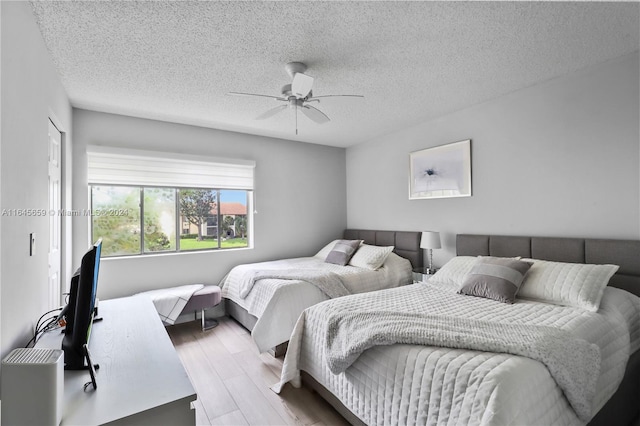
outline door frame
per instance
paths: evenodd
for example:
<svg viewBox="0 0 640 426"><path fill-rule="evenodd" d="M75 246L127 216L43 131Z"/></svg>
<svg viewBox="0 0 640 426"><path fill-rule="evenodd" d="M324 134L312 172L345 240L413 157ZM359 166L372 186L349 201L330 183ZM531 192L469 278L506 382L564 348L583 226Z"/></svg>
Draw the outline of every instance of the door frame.
<svg viewBox="0 0 640 426"><path fill-rule="evenodd" d="M71 139L68 131L54 112L50 109L48 114L48 118L58 130L61 135L61 151L60 155L61 167L60 199L61 209L65 211L71 211L72 191L72 181L71 177L72 169L72 158ZM72 225L70 215L61 215L60 246L60 291L61 295L67 292L72 272Z"/></svg>

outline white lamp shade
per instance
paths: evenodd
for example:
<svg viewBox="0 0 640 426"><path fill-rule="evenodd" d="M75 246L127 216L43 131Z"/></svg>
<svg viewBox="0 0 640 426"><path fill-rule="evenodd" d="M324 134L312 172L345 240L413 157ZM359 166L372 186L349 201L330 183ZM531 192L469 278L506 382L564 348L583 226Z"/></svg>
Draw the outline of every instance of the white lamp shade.
<svg viewBox="0 0 640 426"><path fill-rule="evenodd" d="M437 249L441 248L441 244L439 232L431 231L423 231L422 233L420 247L424 249Z"/></svg>

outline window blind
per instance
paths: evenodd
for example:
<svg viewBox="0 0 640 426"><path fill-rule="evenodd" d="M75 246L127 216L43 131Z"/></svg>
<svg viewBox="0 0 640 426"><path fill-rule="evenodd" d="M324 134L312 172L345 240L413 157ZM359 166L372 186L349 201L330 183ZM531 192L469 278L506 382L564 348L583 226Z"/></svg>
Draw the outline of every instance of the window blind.
<svg viewBox="0 0 640 426"><path fill-rule="evenodd" d="M96 146L87 146L88 184L134 185L139 186L180 187L191 188L213 188L254 190L254 177L255 161L231 159L203 156Z"/></svg>

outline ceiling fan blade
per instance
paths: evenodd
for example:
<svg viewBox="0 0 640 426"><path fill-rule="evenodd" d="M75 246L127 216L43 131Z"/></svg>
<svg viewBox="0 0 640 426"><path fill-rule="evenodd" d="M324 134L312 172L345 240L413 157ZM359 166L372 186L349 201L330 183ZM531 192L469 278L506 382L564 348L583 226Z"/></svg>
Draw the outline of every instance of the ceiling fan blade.
<svg viewBox="0 0 640 426"><path fill-rule="evenodd" d="M289 106L286 105L281 105L267 111L256 117L256 120L260 120L269 118L284 110Z"/></svg>
<svg viewBox="0 0 640 426"><path fill-rule="evenodd" d="M310 119L315 122L319 124L323 124L330 121L329 117L321 111L316 108L309 105L302 105L302 112Z"/></svg>
<svg viewBox="0 0 640 426"><path fill-rule="evenodd" d="M313 96L313 99L327 97L349 97L364 98L364 96L362 95L322 95L318 96Z"/></svg>
<svg viewBox="0 0 640 426"><path fill-rule="evenodd" d="M293 78L291 86L292 93L298 98L301 99L305 98L311 91L314 79L312 77L302 73L296 73Z"/></svg>
<svg viewBox="0 0 640 426"><path fill-rule="evenodd" d="M277 100L282 100L282 98L277 96L270 95L256 94L251 93L235 92L228 92L227 95L237 96L258 97L265 97Z"/></svg>

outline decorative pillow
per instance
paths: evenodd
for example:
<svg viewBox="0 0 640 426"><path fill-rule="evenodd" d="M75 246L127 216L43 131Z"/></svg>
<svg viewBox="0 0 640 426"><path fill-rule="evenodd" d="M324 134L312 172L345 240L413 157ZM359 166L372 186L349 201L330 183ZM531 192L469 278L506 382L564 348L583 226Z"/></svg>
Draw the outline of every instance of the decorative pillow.
<svg viewBox="0 0 640 426"><path fill-rule="evenodd" d="M534 262L522 285L518 297L559 305L577 307L594 312L598 310L604 290L610 279L619 268L619 265L602 265L567 263L547 261L532 259L524 259Z"/></svg>
<svg viewBox="0 0 640 426"><path fill-rule="evenodd" d="M470 272L472 268L475 264L478 258L474 256L458 256L451 259L430 278L429 282L438 281L436 282L456 286L458 289L462 284L466 275Z"/></svg>
<svg viewBox="0 0 640 426"><path fill-rule="evenodd" d="M333 248L328 254L324 262L331 263L341 265L347 265L354 254L362 242L362 240L338 240L335 244Z"/></svg>
<svg viewBox="0 0 640 426"><path fill-rule="evenodd" d="M353 266L375 270L379 269L384 263L389 255L393 250L395 246L375 246L363 244L357 251L348 263Z"/></svg>
<svg viewBox="0 0 640 426"><path fill-rule="evenodd" d="M337 239L332 241L326 245L315 254L314 257L320 258L324 260L335 245L339 240Z"/></svg>
<svg viewBox="0 0 640 426"><path fill-rule="evenodd" d="M513 303L516 295L527 272L531 268L532 263L510 258L486 257L479 257L470 271L466 276L462 286L457 293L462 294L487 298L506 303Z"/></svg>

